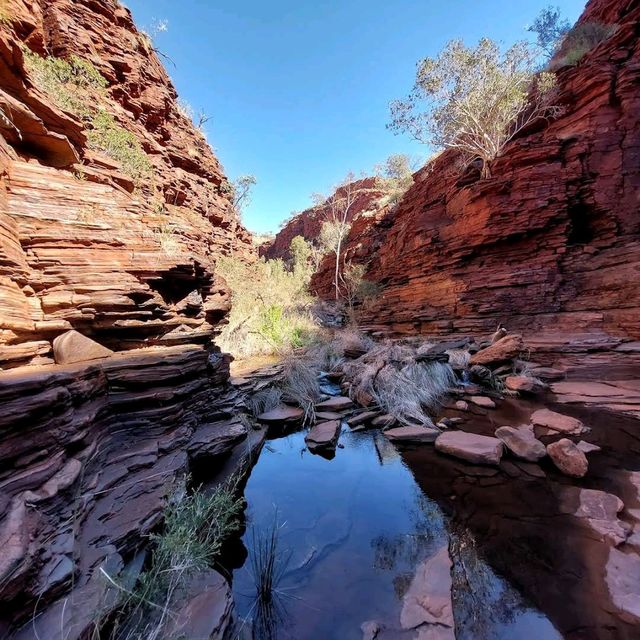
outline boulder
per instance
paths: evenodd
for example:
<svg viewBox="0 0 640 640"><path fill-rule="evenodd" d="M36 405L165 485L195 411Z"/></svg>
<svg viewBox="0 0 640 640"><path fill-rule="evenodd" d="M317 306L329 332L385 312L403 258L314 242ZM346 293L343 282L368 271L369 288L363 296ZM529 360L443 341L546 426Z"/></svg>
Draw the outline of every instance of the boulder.
<svg viewBox="0 0 640 640"><path fill-rule="evenodd" d="M307 434L305 438L307 445L310 450L320 449L335 448L339 437L341 425L340 421L337 420L333 421L329 421L316 424Z"/></svg>
<svg viewBox="0 0 640 640"><path fill-rule="evenodd" d="M534 412L531 417L531 423L536 427L536 431L542 435L547 435L551 433L561 433L569 435L577 435L587 432L588 428L578 419L552 411L545 408Z"/></svg>
<svg viewBox="0 0 640 640"><path fill-rule="evenodd" d="M436 439L440 434L440 430L419 425L412 425L410 426L403 426L389 429L383 432L386 437L393 442L433 443Z"/></svg>
<svg viewBox="0 0 640 640"><path fill-rule="evenodd" d="M257 418L259 421L267 424L274 424L286 422L286 423L303 421L302 420L305 414L303 409L286 405L281 405L271 410L260 414Z"/></svg>
<svg viewBox="0 0 640 640"><path fill-rule="evenodd" d="M615 548L611 548L606 566L606 582L613 604L623 612L624 619L628 622L636 624L640 621L640 555L629 553L625 553Z"/></svg>
<svg viewBox="0 0 640 640"><path fill-rule="evenodd" d="M335 396L317 404L316 405L316 409L332 411L340 411L352 407L353 403L350 398L342 396Z"/></svg>
<svg viewBox="0 0 640 640"><path fill-rule="evenodd" d="M460 411L468 411L469 409L469 405L466 401L462 400L459 400L455 402L455 408Z"/></svg>
<svg viewBox="0 0 640 640"><path fill-rule="evenodd" d="M557 468L563 473L570 476L580 478L587 474L588 467L588 463L585 455L570 439L564 438L556 442L552 443L547 446L547 452L550 457Z"/></svg>
<svg viewBox="0 0 640 640"><path fill-rule="evenodd" d="M91 339L74 330L70 330L56 337L53 342L53 350L55 362L62 365L75 363L105 358L111 356L114 352Z"/></svg>
<svg viewBox="0 0 640 640"><path fill-rule="evenodd" d="M499 464L503 451L503 442L497 438L458 431L450 431L441 434L435 441L435 446L437 450L462 459L475 464Z"/></svg>
<svg viewBox="0 0 640 640"><path fill-rule="evenodd" d="M492 399L485 396L478 396L474 395L474 396L469 397L469 401L477 406L488 409L492 409L496 407L496 403Z"/></svg>
<svg viewBox="0 0 640 640"><path fill-rule="evenodd" d="M518 334L514 334L505 336L486 348L482 349L475 354L471 356L470 365L480 365L487 366L496 365L514 359L523 351L524 347L522 336Z"/></svg>
<svg viewBox="0 0 640 640"><path fill-rule="evenodd" d="M497 429L495 434L515 456L534 463L546 455L546 450L545 445L536 438L532 426L522 426L518 428L514 428L510 426L504 426Z"/></svg>
<svg viewBox="0 0 640 640"><path fill-rule="evenodd" d="M507 389L521 393L539 393L547 389L547 385L541 381L529 376L507 376L505 380L505 385Z"/></svg>

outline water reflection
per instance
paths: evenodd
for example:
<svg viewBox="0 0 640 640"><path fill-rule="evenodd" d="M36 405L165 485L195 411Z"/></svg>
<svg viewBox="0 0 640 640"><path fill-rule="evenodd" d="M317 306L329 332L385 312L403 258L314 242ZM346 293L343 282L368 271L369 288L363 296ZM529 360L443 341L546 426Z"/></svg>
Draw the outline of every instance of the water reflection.
<svg viewBox="0 0 640 640"><path fill-rule="evenodd" d="M250 552L255 531L269 526L276 508L282 525L280 536L281 552L290 556L272 607L261 611L255 600L255 582L247 562L234 572L233 586L237 609L254 638L361 640L361 623L376 619L384 629L379 638L413 637L415 632L403 633L399 623L404 597L420 564L445 546L452 559L452 599L458 639L509 638L555 638L560 637L543 615L536 611L483 560L470 533L463 529L451 530L449 519L437 502L423 493L395 448L380 433L344 433L340 441L345 445L331 461L304 452L304 433L295 433L269 442L247 482L248 524L243 540Z"/></svg>

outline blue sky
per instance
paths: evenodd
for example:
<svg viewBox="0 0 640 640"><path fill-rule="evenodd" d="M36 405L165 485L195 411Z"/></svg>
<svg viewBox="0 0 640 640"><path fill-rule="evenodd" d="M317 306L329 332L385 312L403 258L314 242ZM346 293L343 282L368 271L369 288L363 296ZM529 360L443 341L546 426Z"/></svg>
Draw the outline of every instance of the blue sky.
<svg viewBox="0 0 640 640"><path fill-rule="evenodd" d="M407 94L413 83L416 62L423 57L436 55L448 40L457 37L474 44L484 34L507 44L526 36L525 27L550 0L482 0L270 0L125 0L140 28L150 28L154 20L168 20L168 30L155 36L156 46L176 63L167 67L180 95L197 111L203 110L212 118L206 125L209 141L231 178L250 172L258 179L252 202L243 216L246 227L257 232L275 230L291 212L309 207L312 192L326 192L349 171L365 172L394 152L428 156L427 148L386 130L389 101ZM552 0L572 22L584 8L584 0Z"/></svg>

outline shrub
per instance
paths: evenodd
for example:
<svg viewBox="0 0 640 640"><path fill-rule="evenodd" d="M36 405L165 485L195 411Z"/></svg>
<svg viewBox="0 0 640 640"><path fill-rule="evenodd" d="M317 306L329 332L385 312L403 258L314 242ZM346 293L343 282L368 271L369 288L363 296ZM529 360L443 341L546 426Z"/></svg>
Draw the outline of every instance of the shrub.
<svg viewBox="0 0 640 640"><path fill-rule="evenodd" d="M388 127L397 132L408 132L417 140L439 147L454 148L469 160L480 158L482 162L482 176L490 176L489 162L501 154L506 143L531 123L557 114L559 109L551 105L556 76L546 72L535 75L536 57L530 45L524 42L517 43L502 54L498 44L484 37L475 48L467 48L461 40L451 41L436 58L426 58L420 62L413 90L407 99L395 101L391 104L392 121Z"/></svg>
<svg viewBox="0 0 640 640"><path fill-rule="evenodd" d="M135 136L118 124L113 116L101 109L91 119L91 127L87 134L89 147L103 152L107 155L121 164L123 171L138 181L150 174L152 166L146 154Z"/></svg>
<svg viewBox="0 0 640 640"><path fill-rule="evenodd" d="M417 162L406 154L395 154L388 157L382 165L376 167L377 183L386 192L382 204L389 203L393 205L398 203L406 191L410 188L413 183L413 173L417 166Z"/></svg>
<svg viewBox="0 0 640 640"><path fill-rule="evenodd" d="M57 106L78 116L87 117L91 114L91 91L104 94L108 82L91 63L76 56L71 56L69 61L54 57L43 57L25 48L24 53L25 64L31 80L53 100Z"/></svg>
<svg viewBox="0 0 640 640"><path fill-rule="evenodd" d="M561 46L562 56L555 62L554 66L558 67L568 65L576 65L585 55L599 44L607 39L616 31L616 25L607 25L597 22L585 22L575 25L566 35Z"/></svg>
<svg viewBox="0 0 640 640"><path fill-rule="evenodd" d="M260 260L251 264L232 258L224 258L218 261L218 270L228 283L232 293L232 305L228 325L223 329L219 342L222 349L240 357L246 357L261 354L283 353L290 349L303 346L311 341L318 328L312 317L311 308L313 300L306 288L308 277L304 274L286 268L282 260Z"/></svg>

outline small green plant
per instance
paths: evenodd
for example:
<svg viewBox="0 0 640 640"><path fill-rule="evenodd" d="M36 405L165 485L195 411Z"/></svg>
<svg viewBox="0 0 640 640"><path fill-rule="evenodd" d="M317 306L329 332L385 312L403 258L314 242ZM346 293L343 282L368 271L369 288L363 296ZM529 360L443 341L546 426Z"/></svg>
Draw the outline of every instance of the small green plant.
<svg viewBox="0 0 640 640"><path fill-rule="evenodd" d="M132 133L120 126L112 115L101 109L91 119L92 126L87 135L90 148L101 151L121 164L124 171L135 179L140 180L148 176L151 172L152 165L137 139Z"/></svg>
<svg viewBox="0 0 640 640"><path fill-rule="evenodd" d="M51 56L43 57L27 49L23 49L25 64L30 77L37 86L48 94L60 108L81 117L88 117L91 112L89 92L104 93L108 85L107 81L91 63L76 56L72 56L67 60Z"/></svg>
<svg viewBox="0 0 640 640"><path fill-rule="evenodd" d="M172 618L172 605L182 586L195 574L213 567L220 554L224 541L240 529L240 515L244 507L244 500L237 497L237 478L232 478L229 482L211 491L198 490L186 495L184 486L175 491L166 508L163 531L150 537L153 548L148 566L131 589L119 585L113 577L107 576L108 580L120 589L123 595L119 610L110 623L112 633L96 636L113 639L124 638L135 640L164 637L163 632Z"/></svg>
<svg viewBox="0 0 640 640"><path fill-rule="evenodd" d="M616 25L607 25L597 22L583 22L576 25L567 33L562 42L561 48L562 56L555 62L554 66L574 65L578 63L585 55L599 44L609 38L616 31Z"/></svg>

